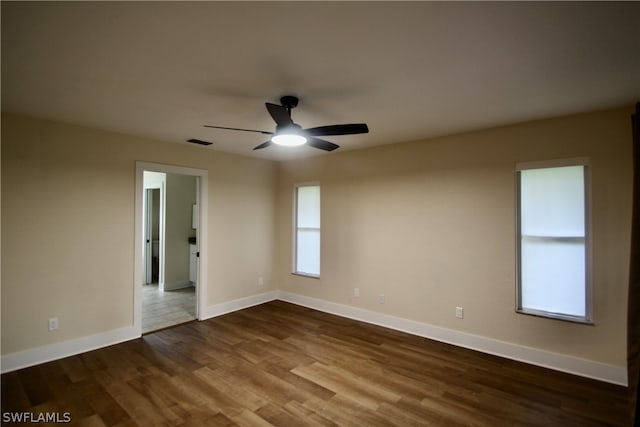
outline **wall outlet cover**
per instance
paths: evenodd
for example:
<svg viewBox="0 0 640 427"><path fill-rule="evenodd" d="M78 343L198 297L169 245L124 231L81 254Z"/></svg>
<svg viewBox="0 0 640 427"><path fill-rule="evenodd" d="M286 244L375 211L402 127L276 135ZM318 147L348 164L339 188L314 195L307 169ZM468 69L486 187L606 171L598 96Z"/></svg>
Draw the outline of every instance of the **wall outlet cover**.
<svg viewBox="0 0 640 427"><path fill-rule="evenodd" d="M58 319L57 317L53 317L55 318L50 318L48 321L48 330L51 331L57 330L59 326Z"/></svg>

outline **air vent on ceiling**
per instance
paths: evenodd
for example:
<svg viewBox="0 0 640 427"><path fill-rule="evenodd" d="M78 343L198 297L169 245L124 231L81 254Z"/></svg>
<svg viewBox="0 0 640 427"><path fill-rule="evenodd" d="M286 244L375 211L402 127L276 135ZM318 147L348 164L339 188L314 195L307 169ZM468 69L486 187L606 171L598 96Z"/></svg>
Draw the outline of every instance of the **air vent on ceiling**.
<svg viewBox="0 0 640 427"><path fill-rule="evenodd" d="M214 144L211 142L193 138L186 141L188 142L206 146Z"/></svg>

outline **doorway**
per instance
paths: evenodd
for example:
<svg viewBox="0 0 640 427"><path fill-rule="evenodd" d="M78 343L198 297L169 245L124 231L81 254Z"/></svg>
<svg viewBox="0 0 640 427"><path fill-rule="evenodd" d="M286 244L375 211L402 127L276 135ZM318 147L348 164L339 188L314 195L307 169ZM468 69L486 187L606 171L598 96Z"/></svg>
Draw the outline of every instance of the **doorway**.
<svg viewBox="0 0 640 427"><path fill-rule="evenodd" d="M206 253L206 243L203 239L207 226L206 209L206 171L165 165L138 162L136 173L136 230L135 279L134 314L134 326L143 334L201 318L201 308L205 292L200 283L205 283L206 269L200 262L200 257Z"/></svg>
<svg viewBox="0 0 640 427"><path fill-rule="evenodd" d="M159 188L151 187L147 179L147 175L145 172L144 195L145 234L144 241L144 266L145 272L144 285L160 284L160 228L162 210L160 201L161 189Z"/></svg>

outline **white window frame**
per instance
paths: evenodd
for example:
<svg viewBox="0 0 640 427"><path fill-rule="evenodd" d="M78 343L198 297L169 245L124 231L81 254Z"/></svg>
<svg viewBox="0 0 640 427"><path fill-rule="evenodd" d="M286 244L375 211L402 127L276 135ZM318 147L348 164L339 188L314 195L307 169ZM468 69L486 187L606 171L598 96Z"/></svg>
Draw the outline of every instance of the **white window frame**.
<svg viewBox="0 0 640 427"><path fill-rule="evenodd" d="M593 292L592 288L591 223L591 181L590 160L585 157L521 163L516 163L516 241L516 312L518 313L588 324L593 324ZM561 167L567 166L584 166L584 196L585 252L585 316L579 316L563 313L558 313L522 307L521 288L522 284L521 271L521 246L522 236L521 232L520 191L520 171L527 170ZM548 239L562 239L562 236L549 236Z"/></svg>
<svg viewBox="0 0 640 427"><path fill-rule="evenodd" d="M321 274L315 274L298 270L297 262L298 254L298 244L297 239L299 227L298 226L298 189L302 187L312 187L316 186L320 188L320 195L321 193L320 182L307 182L303 183L294 184L293 197L293 231L292 235L293 239L292 264L292 274L312 278L319 279ZM319 270L321 270L321 250L322 240L321 233L322 225L317 229L320 234L320 259L318 260L319 266ZM322 216L320 211L320 221L322 221ZM320 199L320 210L322 203Z"/></svg>

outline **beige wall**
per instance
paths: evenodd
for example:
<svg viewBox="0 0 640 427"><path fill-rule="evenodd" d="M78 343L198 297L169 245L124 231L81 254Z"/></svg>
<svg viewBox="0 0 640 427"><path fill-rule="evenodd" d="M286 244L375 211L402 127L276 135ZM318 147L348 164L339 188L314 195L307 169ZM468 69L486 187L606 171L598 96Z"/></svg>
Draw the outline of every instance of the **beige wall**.
<svg viewBox="0 0 640 427"><path fill-rule="evenodd" d="M221 153L199 147L144 140L128 136L12 115L2 114L2 240L2 353L7 354L132 325L133 319L135 162L139 160L208 170L209 243L207 297L210 305L270 290L272 284L274 203L276 168L272 162ZM60 330L47 332L47 318L59 317ZM258 288L256 279L265 276L266 286Z"/></svg>
<svg viewBox="0 0 640 427"><path fill-rule="evenodd" d="M626 298L631 205L631 159L630 108L616 110L541 121L423 141L356 151L340 151L310 159L278 163L226 154L199 147L149 141L123 135L11 115L2 115L2 355L132 325L135 160L198 168L208 170L209 249L208 260L207 307L274 289L280 289L503 341L619 366L625 366ZM590 326L515 314L514 166L516 162L588 156L592 163L594 315L595 325ZM320 181L322 188L322 278L312 279L291 275L291 202L294 182ZM47 333L47 318L59 316L60 330ZM465 307L465 318L459 321L454 315L455 306ZM377 303L379 293L387 295L384 306ZM360 288L360 298L353 298L353 287ZM260 276L265 277L265 286L256 286Z"/></svg>
<svg viewBox="0 0 640 427"><path fill-rule="evenodd" d="M540 121L411 143L397 144L359 151L337 152L325 156L282 163L279 170L278 199L277 253L278 283L283 290L503 341L619 366L626 364L626 304L631 206L631 179L632 175L630 117L631 107L612 111ZM515 314L515 208L514 167L516 162L576 157L589 156L592 164L594 325L590 326L524 315ZM322 189L322 267L320 280L291 275L291 228L292 194L294 183L319 180ZM465 319L455 319L455 306L465 307ZM385 305L378 304L378 296L385 294ZM359 287L360 297L353 297L354 287Z"/></svg>

